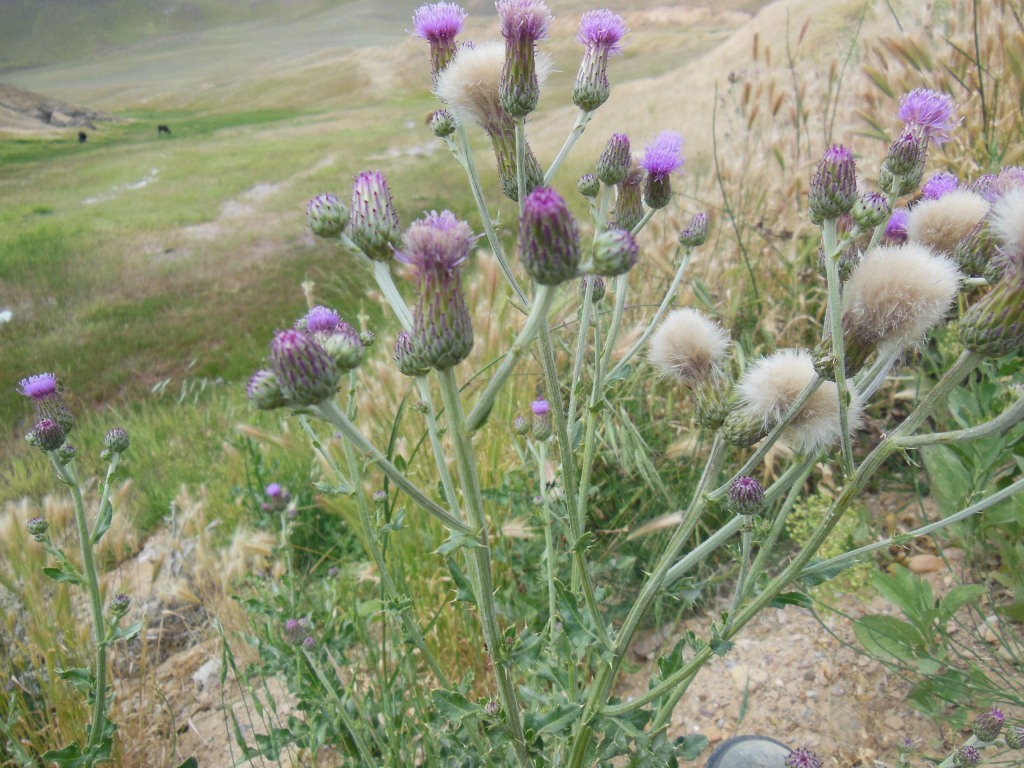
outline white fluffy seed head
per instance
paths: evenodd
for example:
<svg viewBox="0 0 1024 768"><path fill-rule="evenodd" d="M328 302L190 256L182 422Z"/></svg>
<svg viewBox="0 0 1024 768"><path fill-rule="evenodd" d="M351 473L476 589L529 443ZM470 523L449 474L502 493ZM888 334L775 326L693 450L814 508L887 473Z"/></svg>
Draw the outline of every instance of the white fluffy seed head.
<svg viewBox="0 0 1024 768"><path fill-rule="evenodd" d="M985 217L989 209L989 204L982 196L967 190L954 190L937 199L921 201L911 209L908 220L907 229L908 240L928 246L937 252L952 253L956 245L972 233Z"/></svg>
<svg viewBox="0 0 1024 768"><path fill-rule="evenodd" d="M499 91L505 59L505 43L497 41L489 41L471 46L467 45L460 48L450 63L439 73L434 92L460 123L476 122L489 132L493 132L510 119L500 102ZM535 65L538 82L542 88L552 69L552 59L546 52L538 51L535 55Z"/></svg>
<svg viewBox="0 0 1024 768"><path fill-rule="evenodd" d="M988 222L992 232L1002 245L1004 254L1020 268L1024 268L1024 189L1015 189L1002 196L994 205Z"/></svg>
<svg viewBox="0 0 1024 768"><path fill-rule="evenodd" d="M781 421L806 386L816 375L811 354L805 350L783 349L767 357L762 358L749 367L737 386L742 410L751 419L762 419L766 432ZM838 390L836 383L825 381L817 389L791 423L785 437L799 452L812 452L838 440L840 433ZM847 382L851 398L848 410L848 427L852 433L861 423L863 407L862 401L851 382Z"/></svg>
<svg viewBox="0 0 1024 768"><path fill-rule="evenodd" d="M728 334L716 323L697 310L687 308L671 311L650 338L648 357L663 378L674 378L689 384L699 383L718 372L729 350L730 342Z"/></svg>
<svg viewBox="0 0 1024 768"><path fill-rule="evenodd" d="M871 250L858 265L844 287L844 335L858 343L874 345L895 345L901 348L918 343L928 331L944 319L957 293L962 277L954 261L914 242L898 246L881 246Z"/></svg>

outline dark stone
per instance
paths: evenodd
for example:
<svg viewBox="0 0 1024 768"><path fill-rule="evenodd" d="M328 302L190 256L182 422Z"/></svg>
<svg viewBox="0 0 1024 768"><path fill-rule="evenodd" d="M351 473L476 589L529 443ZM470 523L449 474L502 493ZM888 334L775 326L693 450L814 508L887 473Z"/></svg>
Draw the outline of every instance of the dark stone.
<svg viewBox="0 0 1024 768"><path fill-rule="evenodd" d="M768 737L748 735L730 738L720 744L710 755L705 768L785 768L785 760L791 750L780 742Z"/></svg>

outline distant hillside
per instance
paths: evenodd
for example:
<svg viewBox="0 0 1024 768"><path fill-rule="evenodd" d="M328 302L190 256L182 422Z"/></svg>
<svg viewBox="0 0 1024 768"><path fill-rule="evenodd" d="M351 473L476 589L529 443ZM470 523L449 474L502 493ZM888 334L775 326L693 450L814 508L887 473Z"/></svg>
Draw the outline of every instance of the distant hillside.
<svg viewBox="0 0 1024 768"><path fill-rule="evenodd" d="M96 128L96 123L116 121L115 117L98 111L0 83L0 136L27 134L35 136L65 134L69 129Z"/></svg>
<svg viewBox="0 0 1024 768"><path fill-rule="evenodd" d="M164 36L191 32L231 23L259 20L268 17L291 19L339 5L337 0L1 0L0 5L0 72L58 63L140 43Z"/></svg>

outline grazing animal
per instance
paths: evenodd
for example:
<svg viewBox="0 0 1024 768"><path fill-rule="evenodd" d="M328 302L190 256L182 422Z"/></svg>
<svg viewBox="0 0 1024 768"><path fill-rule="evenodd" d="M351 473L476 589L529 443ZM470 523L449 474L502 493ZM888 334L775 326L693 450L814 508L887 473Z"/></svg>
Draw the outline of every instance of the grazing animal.
<svg viewBox="0 0 1024 768"><path fill-rule="evenodd" d="M170 127L162 124L157 126L158 135L163 134L171 135Z"/></svg>
<svg viewBox="0 0 1024 768"><path fill-rule="evenodd" d="M78 134L78 139L79 143L84 143L86 142L88 137L85 131L79 131Z"/></svg>

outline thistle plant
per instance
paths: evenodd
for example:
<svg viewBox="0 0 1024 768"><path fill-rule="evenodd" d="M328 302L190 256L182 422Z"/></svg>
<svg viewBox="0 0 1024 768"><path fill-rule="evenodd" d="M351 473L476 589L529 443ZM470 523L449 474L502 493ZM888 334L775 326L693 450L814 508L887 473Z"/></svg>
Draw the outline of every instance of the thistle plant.
<svg viewBox="0 0 1024 768"><path fill-rule="evenodd" d="M420 433L433 454L432 485L381 443L355 407L360 390L375 385L364 376L354 332L333 309L319 307L271 341L268 365L253 375L247 392L256 409L287 409L300 420L329 476L321 485L353 506L381 588L381 620L404 641L379 647L394 656L411 691L385 689L361 696L307 648L302 650L321 687L339 702L337 748L355 764L395 761L405 748L379 736L373 709L381 696L409 711L427 764L605 766L626 755L634 765L673 765L696 756L705 744L698 738L666 736L674 707L712 656L723 656L753 617L892 541L816 563L819 548L885 463L928 444L978 439L1019 422L1024 401L961 432L929 434L922 428L985 357L1019 352L1022 346L1020 199L1013 185L994 202L933 176L925 202L938 206L903 221L900 205L924 180L928 148L949 140L958 123L951 98L925 89L906 94L893 121L895 137L870 190L857 185L864 175L851 148L837 144L825 149L809 183L809 219L818 226L827 306L815 349L737 350L728 325L692 308L673 308L693 252L706 246L711 222L698 210L678 235L672 282L630 344L623 343L625 307L638 301L629 273L643 256L648 221L675 203L671 179L683 166L681 135L666 129L635 158L630 137L617 132L578 184L590 219L580 219L553 183L555 173L609 93L608 55L619 51L625 25L607 10L584 15L579 34L585 50L571 98L581 111L547 170L528 146L525 119L541 102L551 61L539 47L549 32L550 13L540 0L499 0L500 42L451 42L465 14L450 6L425 6L414 17L415 34L430 41L434 89L455 129L434 130L464 170L477 211L464 221L449 210L428 212L400 233L389 187L380 172L356 175L348 226L331 235L340 217L326 194L310 205L310 225L316 233L337 239L346 260L370 270L395 318L374 331L392 340L393 361L413 389ZM592 494L609 430L636 430L617 398L619 383L653 386L652 367L668 386L685 388L712 449L687 499L672 500L671 529L621 613L614 616L597 576ZM398 495L414 513L432 517L437 549L458 596L445 610L468 610L489 680L464 679L465 665L448 666L428 639L432 608L411 602L384 545L401 531L379 515ZM546 613L530 618L496 581L495 501L482 488L478 436L486 430L513 449L534 483L534 519L543 536L542 568ZM662 659L646 693L626 702L616 698L616 686L637 631L672 585L725 552L738 542L739 574L730 606L700 635L690 634ZM1002 278L969 307L957 327L965 351L907 414L869 447L860 437L864 410L900 360L949 319L970 278L956 250L983 229ZM521 317L507 348L481 370L470 371L477 318L466 296L461 273L482 258L496 261ZM823 518L795 552L784 541L785 520L817 463L830 464L840 486ZM473 162L472 123L483 128L497 159L498 190L485 190ZM985 510L1024 487L1019 478L930 530ZM793 449L787 465L769 481L762 462L777 442ZM541 369L529 396L509 383L531 357ZM495 192L516 203L516 221L497 226ZM511 425L492 416L498 400L515 402L519 415ZM819 758L798 748L786 765L821 766ZM574 311L578 324L567 338L559 337L563 317ZM307 636L297 623L286 634L301 645ZM396 285L392 268L409 278L405 291ZM694 532L721 520L705 537ZM969 761L973 743L955 760Z"/></svg>
<svg viewBox="0 0 1024 768"><path fill-rule="evenodd" d="M82 740L46 752L39 757L44 763L70 767L91 766L112 761L116 726L109 718L112 697L108 674L108 650L116 641L133 639L141 630L144 622L122 623L130 609L130 596L115 594L105 603L96 562L96 547L110 528L114 513L110 495L116 470L131 442L128 433L120 427L111 429L104 438L101 455L108 463L97 510L91 518L85 508L81 482L76 471L76 447L67 441L75 422L65 402L58 379L54 373L43 373L24 378L18 389L33 405L37 422L25 439L47 456L60 483L67 487L73 502L79 550L77 562L51 538L49 522L42 516L28 521L28 532L49 556L52 564L43 569L45 574L56 582L80 588L86 595L91 623L93 659L91 666L84 668L66 668L58 671L59 676L81 693L83 702L90 710L90 722ZM15 741L8 739L8 746L28 765L33 761Z"/></svg>

